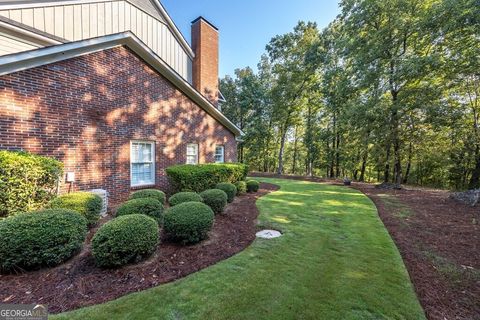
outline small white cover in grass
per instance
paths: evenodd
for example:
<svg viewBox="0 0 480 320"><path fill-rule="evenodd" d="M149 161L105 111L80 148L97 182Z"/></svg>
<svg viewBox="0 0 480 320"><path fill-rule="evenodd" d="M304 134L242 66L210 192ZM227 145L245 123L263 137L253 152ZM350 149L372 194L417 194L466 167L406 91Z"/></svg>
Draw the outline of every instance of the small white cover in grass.
<svg viewBox="0 0 480 320"><path fill-rule="evenodd" d="M279 237L282 235L279 231L273 230L263 230L256 233L256 237L267 239L271 239Z"/></svg>

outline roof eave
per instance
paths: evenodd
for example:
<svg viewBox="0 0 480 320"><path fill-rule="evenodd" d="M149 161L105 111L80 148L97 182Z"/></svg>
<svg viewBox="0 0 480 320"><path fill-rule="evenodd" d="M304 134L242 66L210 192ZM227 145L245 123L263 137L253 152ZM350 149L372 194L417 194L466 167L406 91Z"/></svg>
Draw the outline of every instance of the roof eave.
<svg viewBox="0 0 480 320"><path fill-rule="evenodd" d="M187 52L191 59L195 58L195 54L192 49L190 45L175 23L166 10L159 0L153 0L153 2L167 21L167 22L171 27L181 44Z"/></svg>

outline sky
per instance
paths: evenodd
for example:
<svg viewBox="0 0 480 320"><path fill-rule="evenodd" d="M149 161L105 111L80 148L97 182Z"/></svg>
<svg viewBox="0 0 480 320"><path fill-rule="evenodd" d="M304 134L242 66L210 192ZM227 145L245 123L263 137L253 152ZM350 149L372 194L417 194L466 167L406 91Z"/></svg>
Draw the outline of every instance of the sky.
<svg viewBox="0 0 480 320"><path fill-rule="evenodd" d="M227 74L233 75L235 69L249 66L255 69L257 64L260 60L261 55L265 52L265 46L273 36L290 32L300 20L317 22L321 30L325 27L339 14L338 1L334 0L160 0L189 43L190 41L190 22L201 15L220 29L220 78Z"/></svg>

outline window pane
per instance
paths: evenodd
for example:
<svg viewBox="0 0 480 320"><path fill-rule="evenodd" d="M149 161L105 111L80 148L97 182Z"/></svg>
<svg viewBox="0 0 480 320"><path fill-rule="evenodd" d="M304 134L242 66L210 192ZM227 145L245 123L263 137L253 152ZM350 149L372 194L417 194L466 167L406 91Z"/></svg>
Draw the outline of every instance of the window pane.
<svg viewBox="0 0 480 320"><path fill-rule="evenodd" d="M152 149L151 151L152 145L150 144L143 144L142 147L142 152L141 161L144 162L151 162L152 160Z"/></svg>
<svg viewBox="0 0 480 320"><path fill-rule="evenodd" d="M138 157L139 149L139 145L136 143L132 143L131 148L132 148L131 153L132 158L131 161L133 162L137 162L139 161Z"/></svg>
<svg viewBox="0 0 480 320"><path fill-rule="evenodd" d="M132 165L132 182L134 185L143 184L153 183L154 182L153 175L153 165L149 163L136 163Z"/></svg>
<svg viewBox="0 0 480 320"><path fill-rule="evenodd" d="M198 145L194 144L188 144L186 150L186 163L189 164L197 164L198 162Z"/></svg>
<svg viewBox="0 0 480 320"><path fill-rule="evenodd" d="M219 163L223 163L224 161L224 146L216 146L215 153L215 162Z"/></svg>
<svg viewBox="0 0 480 320"><path fill-rule="evenodd" d="M188 144L190 145L187 145L187 155L196 155L197 153L197 145L192 144Z"/></svg>
<svg viewBox="0 0 480 320"><path fill-rule="evenodd" d="M196 158L197 159L195 155L187 155L187 164L197 164Z"/></svg>
<svg viewBox="0 0 480 320"><path fill-rule="evenodd" d="M154 158L153 156L154 152L154 143L142 142L131 142L131 186L140 185L153 184L155 183Z"/></svg>

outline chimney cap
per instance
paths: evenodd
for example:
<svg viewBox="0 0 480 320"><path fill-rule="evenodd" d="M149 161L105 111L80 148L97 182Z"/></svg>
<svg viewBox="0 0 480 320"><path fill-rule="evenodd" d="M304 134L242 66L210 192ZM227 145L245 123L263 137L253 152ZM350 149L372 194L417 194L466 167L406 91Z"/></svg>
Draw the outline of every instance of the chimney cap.
<svg viewBox="0 0 480 320"><path fill-rule="evenodd" d="M199 17L192 21L191 23L192 25L196 23L201 20L202 20L212 27L214 30L218 31L219 29L213 24L205 18L203 16L199 16Z"/></svg>

